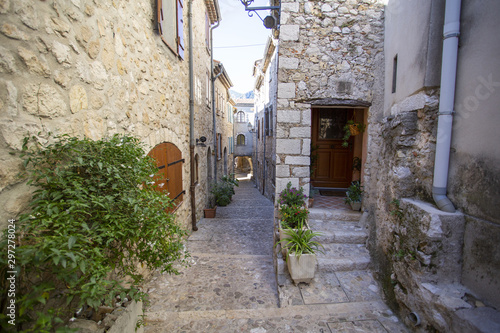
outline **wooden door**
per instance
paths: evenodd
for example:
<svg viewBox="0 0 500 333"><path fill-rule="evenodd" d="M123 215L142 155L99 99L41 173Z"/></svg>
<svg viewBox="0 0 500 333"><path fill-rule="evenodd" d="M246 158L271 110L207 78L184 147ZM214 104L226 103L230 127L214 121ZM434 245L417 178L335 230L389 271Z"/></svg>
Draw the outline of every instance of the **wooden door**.
<svg viewBox="0 0 500 333"><path fill-rule="evenodd" d="M347 121L353 117L353 113L352 109L331 108L312 108L312 148L311 155L314 156L312 168L313 168L312 183L314 187L348 188L352 180L352 171L353 148L352 136L350 139L349 147L346 148L342 147L344 132L343 128Z"/></svg>
<svg viewBox="0 0 500 333"><path fill-rule="evenodd" d="M158 169L158 171L153 178L156 185L155 189L168 195L172 200L176 208L183 200L183 194L185 194L185 190L183 190L182 175L182 169L184 161L181 151L172 143L161 143L153 148L148 155L156 160Z"/></svg>

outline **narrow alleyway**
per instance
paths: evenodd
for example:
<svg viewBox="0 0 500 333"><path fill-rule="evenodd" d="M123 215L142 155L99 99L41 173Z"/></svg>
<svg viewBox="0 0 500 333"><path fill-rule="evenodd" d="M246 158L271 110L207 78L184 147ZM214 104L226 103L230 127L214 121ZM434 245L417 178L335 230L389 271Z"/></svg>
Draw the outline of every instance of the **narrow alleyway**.
<svg viewBox="0 0 500 333"><path fill-rule="evenodd" d="M189 238L187 246L192 256L192 266L182 269L179 276L158 275L146 286L150 297L150 304L145 308L146 322L145 332L250 332L254 333L275 332L405 332L404 328L380 298L368 271L343 272L337 278L334 265L328 264L328 258L320 258L317 279L310 285L293 286L290 281L283 281L283 273L279 274L280 289L278 287L273 265L273 204L261 195L250 180L242 180L231 203L228 207L218 207L216 219L202 219L198 225L199 229ZM367 251L354 244L340 247L347 251L349 246L358 248L358 252ZM335 251L336 245L329 245L329 252ZM314 227L321 227L322 221L313 223Z"/></svg>

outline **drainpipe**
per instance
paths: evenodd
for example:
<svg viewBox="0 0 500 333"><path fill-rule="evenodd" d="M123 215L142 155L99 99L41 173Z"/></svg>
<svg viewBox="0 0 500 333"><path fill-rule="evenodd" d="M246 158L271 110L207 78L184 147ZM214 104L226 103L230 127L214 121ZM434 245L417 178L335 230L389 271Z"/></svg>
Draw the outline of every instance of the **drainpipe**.
<svg viewBox="0 0 500 333"><path fill-rule="evenodd" d="M193 231L197 231L198 229L196 225L196 211L195 188L195 169L194 150L195 146L194 129L194 87L193 80L194 82L193 59L193 41L192 34L193 36L192 17L192 10L193 0L189 0L189 9L188 13L189 27L189 84L190 94L189 101L190 123L190 190L191 206L192 228Z"/></svg>
<svg viewBox="0 0 500 333"><path fill-rule="evenodd" d="M211 58L211 78L212 100L213 126L214 154L215 152L214 167L214 180L217 184L217 158L218 154L217 147L217 134L216 121L215 98L215 81L222 71L216 76L214 76L214 71L213 48L213 30L220 25L220 16L218 13L219 21L215 25L210 26L210 44L211 52L210 50Z"/></svg>
<svg viewBox="0 0 500 333"><path fill-rule="evenodd" d="M439 209L446 212L455 212L456 209L447 196L447 184L449 164L454 106L457 65L459 36L460 32L460 18L461 0L446 0L444 28L443 31L443 46L441 82L437 139L434 170L433 189L433 197Z"/></svg>
<svg viewBox="0 0 500 333"><path fill-rule="evenodd" d="M269 133L265 131L267 123L266 119L269 115L269 110L267 113L267 117L266 115L266 111L267 107L265 105L264 109L263 126L263 134L264 132L263 139L263 182L262 195L265 195L266 179L267 179L266 174L266 137Z"/></svg>

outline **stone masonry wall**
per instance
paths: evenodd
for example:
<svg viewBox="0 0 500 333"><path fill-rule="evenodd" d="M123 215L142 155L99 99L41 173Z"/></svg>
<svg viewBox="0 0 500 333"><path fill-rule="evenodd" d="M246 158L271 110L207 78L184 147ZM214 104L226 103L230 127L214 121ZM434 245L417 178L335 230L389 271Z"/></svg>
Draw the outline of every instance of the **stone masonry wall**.
<svg viewBox="0 0 500 333"><path fill-rule="evenodd" d="M97 139L117 133L126 133L139 137L144 143L147 151L162 142L173 142L182 152L185 159L183 181L186 192L184 202L178 211L178 217L187 227L189 214L189 89L187 51L185 61L176 57L160 39L155 22L156 0L133 1L89 0L54 1L0 0L0 216L4 217L0 224L6 223L7 218L14 218L27 207L30 197L28 188L15 177L22 166L18 155L23 137L28 133L40 133L43 138L47 132L62 133ZM194 10L202 20L196 27L200 42L204 40L204 3L198 3ZM206 67L198 75L205 79ZM209 55L200 55L206 60ZM185 38L187 48L187 28ZM187 8L184 13L187 19Z"/></svg>
<svg viewBox="0 0 500 333"><path fill-rule="evenodd" d="M282 12L279 42L278 93L276 142L276 191L277 195L290 180L294 186L301 186L309 193L311 126L311 103L318 99L331 98L356 100L371 103L370 112L382 107L381 101L383 97L383 77L378 76L383 65L383 6L376 0L340 0L338 1L282 1Z"/></svg>

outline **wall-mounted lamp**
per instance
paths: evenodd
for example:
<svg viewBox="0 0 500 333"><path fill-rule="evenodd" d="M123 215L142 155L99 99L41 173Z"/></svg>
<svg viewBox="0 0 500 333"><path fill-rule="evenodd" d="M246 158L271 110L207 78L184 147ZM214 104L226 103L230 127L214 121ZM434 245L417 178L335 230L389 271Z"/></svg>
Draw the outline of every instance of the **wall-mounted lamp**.
<svg viewBox="0 0 500 333"><path fill-rule="evenodd" d="M196 144L197 146L206 147L205 143L206 141L206 137L202 136L198 139L197 137L196 142Z"/></svg>
<svg viewBox="0 0 500 333"><path fill-rule="evenodd" d="M254 12L260 18L266 28L269 29L277 28L279 24L281 0L279 1L277 6L267 6L253 7L249 7L255 0L239 0L245 6L245 10L248 12L248 16L252 17ZM271 11L275 10L277 17L273 16L272 14L267 16L264 19L257 13L261 10L271 10Z"/></svg>
<svg viewBox="0 0 500 333"><path fill-rule="evenodd" d="M253 127L251 123L249 121L247 127L248 127L248 131L251 132L253 131Z"/></svg>

